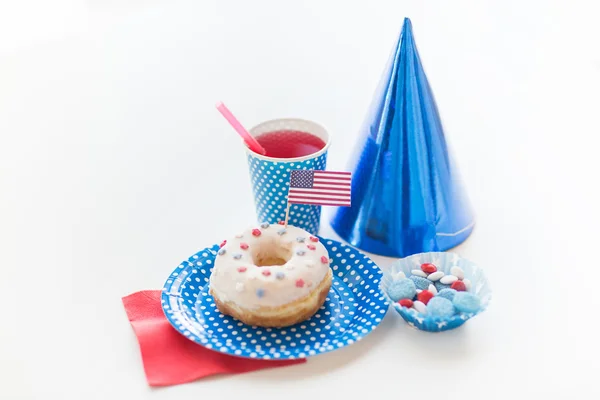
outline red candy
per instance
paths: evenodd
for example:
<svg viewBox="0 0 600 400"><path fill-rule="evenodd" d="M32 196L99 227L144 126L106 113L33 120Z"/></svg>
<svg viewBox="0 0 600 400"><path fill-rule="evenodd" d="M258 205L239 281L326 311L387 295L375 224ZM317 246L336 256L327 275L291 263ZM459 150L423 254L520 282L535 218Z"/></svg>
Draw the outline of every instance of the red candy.
<svg viewBox="0 0 600 400"><path fill-rule="evenodd" d="M222 240L224 241L220 244L220 248L221 248L226 245L227 241L228 240Z"/></svg>
<svg viewBox="0 0 600 400"><path fill-rule="evenodd" d="M310 237L310 241L314 242L318 242L320 240L316 237L312 236Z"/></svg>
<svg viewBox="0 0 600 400"><path fill-rule="evenodd" d="M240 248L244 250L247 250L249 247L249 245L245 243L240 243Z"/></svg>
<svg viewBox="0 0 600 400"><path fill-rule="evenodd" d="M437 271L437 267L433 264L429 263L425 263L421 265L421 270L426 273L429 274L433 273Z"/></svg>
<svg viewBox="0 0 600 400"><path fill-rule="evenodd" d="M248 269L245 267L239 267L238 266L237 271L241 273L246 271Z"/></svg>
<svg viewBox="0 0 600 400"><path fill-rule="evenodd" d="M398 301L399 304L404 307L411 308L413 305L413 301L410 299L402 299Z"/></svg>
<svg viewBox="0 0 600 400"><path fill-rule="evenodd" d="M279 221L278 224L281 225L285 225L285 221Z"/></svg>
<svg viewBox="0 0 600 400"><path fill-rule="evenodd" d="M253 229L252 231L252 235L255 236L259 236L261 235L261 231L258 229Z"/></svg>
<svg viewBox="0 0 600 400"><path fill-rule="evenodd" d="M263 270L262 273L265 276L270 276L271 274L270 270Z"/></svg>
<svg viewBox="0 0 600 400"><path fill-rule="evenodd" d="M325 264L327 264L329 261L327 257L325 256L321 256L321 262Z"/></svg>
<svg viewBox="0 0 600 400"><path fill-rule="evenodd" d="M305 283L303 279L298 279L297 281L296 279L295 286L300 288L304 286Z"/></svg>
<svg viewBox="0 0 600 400"><path fill-rule="evenodd" d="M451 288L457 291L467 291L466 286L463 281L457 280L451 284Z"/></svg>
<svg viewBox="0 0 600 400"><path fill-rule="evenodd" d="M308 244L307 247L308 249L312 250L316 250L316 247L313 245L312 244Z"/></svg>
<svg viewBox="0 0 600 400"><path fill-rule="evenodd" d="M432 293L427 290L424 290L417 295L417 299L426 305L429 301L430 299L434 297L433 293Z"/></svg>

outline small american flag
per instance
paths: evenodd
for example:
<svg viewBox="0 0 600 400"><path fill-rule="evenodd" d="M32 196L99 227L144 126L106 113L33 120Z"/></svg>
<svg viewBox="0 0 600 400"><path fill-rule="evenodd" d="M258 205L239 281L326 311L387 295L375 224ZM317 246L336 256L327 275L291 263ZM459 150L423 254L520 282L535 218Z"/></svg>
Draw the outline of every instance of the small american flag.
<svg viewBox="0 0 600 400"><path fill-rule="evenodd" d="M288 202L292 204L310 204L328 206L351 206L351 172L324 171L314 170L293 170L291 173L290 186L288 194Z"/></svg>

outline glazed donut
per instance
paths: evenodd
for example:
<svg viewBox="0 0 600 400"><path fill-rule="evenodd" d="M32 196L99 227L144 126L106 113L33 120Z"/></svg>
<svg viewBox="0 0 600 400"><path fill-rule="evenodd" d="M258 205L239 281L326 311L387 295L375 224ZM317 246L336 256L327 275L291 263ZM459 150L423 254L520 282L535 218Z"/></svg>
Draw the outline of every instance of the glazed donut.
<svg viewBox="0 0 600 400"><path fill-rule="evenodd" d="M259 228L250 228L233 238L223 241L216 257L209 283L209 294L213 297L219 311L251 326L270 327L286 327L308 319L313 316L323 304L331 287L332 277L328 252L318 238L295 226L270 225L264 222Z"/></svg>

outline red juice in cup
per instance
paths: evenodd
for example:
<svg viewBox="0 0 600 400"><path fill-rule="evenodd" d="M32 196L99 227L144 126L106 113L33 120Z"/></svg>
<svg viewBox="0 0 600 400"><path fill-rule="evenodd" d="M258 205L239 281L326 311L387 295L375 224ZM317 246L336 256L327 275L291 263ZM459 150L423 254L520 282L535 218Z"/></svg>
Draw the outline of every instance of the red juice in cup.
<svg viewBox="0 0 600 400"><path fill-rule="evenodd" d="M255 201L257 222L267 222L271 224L277 224L286 219L287 201L291 171L296 169L311 170L325 170L328 150L331 142L331 138L326 128L315 122L307 120L294 118L285 118L266 121L251 128L248 132L265 151L264 155L253 151L249 146L245 146L251 181L252 191ZM320 230L321 206L313 205L291 204L289 211L289 224L301 228L315 236Z"/></svg>
<svg viewBox="0 0 600 400"><path fill-rule="evenodd" d="M265 149L267 157L278 158L292 158L303 157L318 152L326 146L325 141L318 137L309 133L297 130L275 130L277 131L265 132L255 137L259 144Z"/></svg>

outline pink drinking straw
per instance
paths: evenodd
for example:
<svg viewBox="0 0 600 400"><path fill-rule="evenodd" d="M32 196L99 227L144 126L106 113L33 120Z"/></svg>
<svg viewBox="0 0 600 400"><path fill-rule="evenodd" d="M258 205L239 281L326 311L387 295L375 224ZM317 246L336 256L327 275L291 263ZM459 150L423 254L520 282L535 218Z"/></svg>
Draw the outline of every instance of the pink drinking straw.
<svg viewBox="0 0 600 400"><path fill-rule="evenodd" d="M229 109L221 102L218 102L216 105L217 110L221 113L230 124L238 133L242 137L249 148L253 151L257 153L262 155L266 155L266 151L249 133L233 115Z"/></svg>

